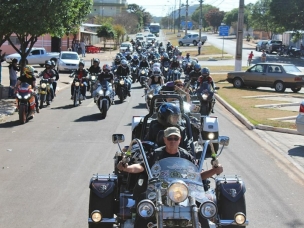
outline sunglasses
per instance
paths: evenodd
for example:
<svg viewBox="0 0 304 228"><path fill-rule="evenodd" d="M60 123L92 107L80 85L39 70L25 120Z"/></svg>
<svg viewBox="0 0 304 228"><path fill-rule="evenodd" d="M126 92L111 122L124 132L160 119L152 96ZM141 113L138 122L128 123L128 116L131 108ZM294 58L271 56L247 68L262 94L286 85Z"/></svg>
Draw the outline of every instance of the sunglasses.
<svg viewBox="0 0 304 228"><path fill-rule="evenodd" d="M177 141L181 138L177 137L167 137L167 140L170 141Z"/></svg>
<svg viewBox="0 0 304 228"><path fill-rule="evenodd" d="M184 85L182 84L176 84L176 86L181 87Z"/></svg>

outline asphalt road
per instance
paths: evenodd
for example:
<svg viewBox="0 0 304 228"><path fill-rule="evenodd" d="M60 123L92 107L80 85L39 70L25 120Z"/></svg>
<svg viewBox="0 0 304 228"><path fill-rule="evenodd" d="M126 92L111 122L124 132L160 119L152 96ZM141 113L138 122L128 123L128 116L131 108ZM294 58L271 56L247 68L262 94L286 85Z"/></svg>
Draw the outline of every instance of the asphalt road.
<svg viewBox="0 0 304 228"><path fill-rule="evenodd" d="M118 147L112 144L110 136L114 133L124 133L128 143L131 135L131 120L133 115L145 115L147 111L144 104L143 91L137 83L132 87L132 97L128 98L124 103L111 106L107 118L101 121L99 111L91 99L87 99L80 107L72 107L69 88L61 91L49 108L42 109L40 114L36 114L35 119L24 125L18 125L17 115L9 116L6 123L0 123L0 169L0 194L0 227L49 228L78 228L87 226L87 218L89 191L89 181L93 173L110 174L113 170L113 157ZM220 134L230 136L230 145L225 149L219 159L224 168L224 174L241 175L246 185L247 216L251 227L285 228L296 227L304 227L303 208L302 200L304 192L304 183L303 176L292 162L276 149L261 139L277 137L265 132L251 131L246 128L217 102L215 113L219 117L220 127ZM210 162L206 161L205 169L210 168ZM278 146L285 141L278 138Z"/></svg>

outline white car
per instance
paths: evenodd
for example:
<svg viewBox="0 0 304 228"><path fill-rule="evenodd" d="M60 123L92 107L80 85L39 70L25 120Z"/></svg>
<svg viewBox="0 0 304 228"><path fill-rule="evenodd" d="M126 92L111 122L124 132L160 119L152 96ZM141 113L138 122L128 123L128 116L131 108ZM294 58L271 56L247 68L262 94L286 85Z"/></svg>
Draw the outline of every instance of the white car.
<svg viewBox="0 0 304 228"><path fill-rule="evenodd" d="M60 54L60 55L57 62L57 70L58 72L63 71L70 71L77 70L80 59L77 52L63 51Z"/></svg>
<svg viewBox="0 0 304 228"><path fill-rule="evenodd" d="M122 44L121 42L120 48L120 52L129 52L133 53L133 47L131 43L129 42L123 42Z"/></svg>
<svg viewBox="0 0 304 228"><path fill-rule="evenodd" d="M299 112L299 113L296 119L296 124L297 130L299 133L304 135L304 100L303 100L300 105Z"/></svg>
<svg viewBox="0 0 304 228"><path fill-rule="evenodd" d="M137 32L136 37L139 36L144 36L143 33L138 33Z"/></svg>

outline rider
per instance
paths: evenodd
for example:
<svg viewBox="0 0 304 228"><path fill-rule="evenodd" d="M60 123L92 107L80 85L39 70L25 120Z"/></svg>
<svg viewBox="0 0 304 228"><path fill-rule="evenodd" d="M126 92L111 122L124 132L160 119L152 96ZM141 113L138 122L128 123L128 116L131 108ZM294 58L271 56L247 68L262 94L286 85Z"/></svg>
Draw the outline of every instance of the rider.
<svg viewBox="0 0 304 228"><path fill-rule="evenodd" d="M99 74L102 70L100 66L99 67L100 61L98 58L93 58L93 65L91 65L91 66L88 71L89 71L90 74Z"/></svg>
<svg viewBox="0 0 304 228"><path fill-rule="evenodd" d="M188 139L186 132L186 128L182 127L181 124L181 113L180 108L173 104L165 102L160 106L159 107L157 113L157 120L152 120L150 124L149 130L144 139L145 141L149 141L156 142L158 132L172 126L178 127L181 131L182 137L182 139L179 145L190 153L191 153L191 145L192 139Z"/></svg>
<svg viewBox="0 0 304 228"><path fill-rule="evenodd" d="M45 70L40 73L38 77L43 77L43 79L51 79L51 81L54 77L57 78L56 72L52 69L52 64L50 60L46 61L45 62ZM54 97L54 90L52 85L50 89L51 101L52 101ZM50 105L49 100L47 100L47 105ZM47 99L49 99L49 96L47 96ZM59 76L58 77L59 79Z"/></svg>
<svg viewBox="0 0 304 228"><path fill-rule="evenodd" d="M191 53L187 53L185 58L183 60L187 62L187 63L191 61L190 54Z"/></svg>
<svg viewBox="0 0 304 228"><path fill-rule="evenodd" d="M178 157L189 160L196 165L196 159L188 152L179 146L182 139L182 135L178 127L169 127L165 128L163 140L165 145L149 152L147 152L147 160L150 167L152 167L157 161L165 158ZM138 181L137 185L134 189L134 194L137 193L137 198L135 195L136 204L141 200L146 198L145 189L146 191L146 176L144 172L145 170L145 165L143 161L129 165L119 161L117 165L117 169L124 172L131 173L142 173L142 181ZM200 175L202 180L206 180L216 174L218 175L223 172L223 167L219 164L206 171L200 171ZM144 219L139 216L135 216L134 228L138 228L147 227L148 222L154 222L155 218L149 219ZM204 225L209 222L200 216L199 217L200 222L203 227L208 227Z"/></svg>
<svg viewBox="0 0 304 228"><path fill-rule="evenodd" d="M139 68L150 68L150 66L148 62L147 63L147 58L148 57L144 56L142 57L142 61L140 61Z"/></svg>
<svg viewBox="0 0 304 228"><path fill-rule="evenodd" d="M173 50L173 46L169 40L166 47L166 52L169 52Z"/></svg>
<svg viewBox="0 0 304 228"><path fill-rule="evenodd" d="M121 57L118 55L116 55L116 59L115 57L113 65L117 67L116 68L121 64Z"/></svg>
<svg viewBox="0 0 304 228"><path fill-rule="evenodd" d="M169 65L171 63L170 59L167 53L164 53L162 59L161 60L161 64L163 67L165 62L169 62Z"/></svg>
<svg viewBox="0 0 304 228"><path fill-rule="evenodd" d="M53 85L54 95L55 97L56 95L57 82L59 79L59 72L55 69L56 63L54 60L51 60L51 68L55 73L56 76L54 77L56 77L52 84Z"/></svg>
<svg viewBox="0 0 304 228"><path fill-rule="evenodd" d="M163 79L161 75L161 71L160 68L156 67L155 68L154 67L152 71L152 75L149 79L147 85L148 83L148 86L152 85L157 84L161 86L165 83L164 82Z"/></svg>
<svg viewBox="0 0 304 228"><path fill-rule="evenodd" d="M201 86L203 82L208 82L208 85L209 83L214 91L215 89L215 87L213 79L210 75L210 72L208 68L206 67L204 67L201 71L201 75L198 79L198 83L199 82ZM211 109L211 113L215 113L214 112L213 108L215 104L215 99L213 98L210 105ZM198 89L199 91L199 88Z"/></svg>
<svg viewBox="0 0 304 228"><path fill-rule="evenodd" d="M129 52L127 52L126 55L126 60L130 62L132 59L131 53Z"/></svg>
<svg viewBox="0 0 304 228"><path fill-rule="evenodd" d="M191 61L191 63L190 67L187 63L186 70L184 71L186 75L189 75L192 70L193 72L194 68L194 67L197 63L195 60Z"/></svg>
<svg viewBox="0 0 304 228"><path fill-rule="evenodd" d="M114 104L114 97L115 95L114 90L115 90L114 83L114 76L112 72L111 73L111 68L108 64L104 64L102 68L103 71L99 74L97 80L100 82L104 80L107 80L110 84L111 82L112 87L112 91L111 95L112 100L112 104Z"/></svg>
<svg viewBox="0 0 304 228"><path fill-rule="evenodd" d="M199 64L195 64L194 66L194 70L190 72L189 77L190 82L191 80L191 85L196 87L200 84L197 81L201 75L201 66ZM195 84L196 82L196 86Z"/></svg>
<svg viewBox="0 0 304 228"><path fill-rule="evenodd" d="M77 78L82 80L82 82L86 82L86 78L88 74L88 70L87 72L84 68L85 64L82 60L79 63L79 67L76 71L75 73L75 77L77 77ZM86 86L84 83L82 87L81 85L81 93L83 97L84 101L86 98ZM74 89L74 83L72 83L71 86L71 99L73 99Z"/></svg>
<svg viewBox="0 0 304 228"><path fill-rule="evenodd" d="M31 86L33 90L36 90L36 79L34 75L34 73L35 69L31 66L27 65L23 68L23 73L21 76L17 78L17 82L15 86L15 94L17 90L17 89L21 83L27 83ZM38 101L38 97L37 97L36 93L32 93L32 94L35 98L35 102L36 112L39 113Z"/></svg>
<svg viewBox="0 0 304 228"><path fill-rule="evenodd" d="M129 78L130 72L130 68L129 70L128 64L126 60L122 60L120 66L118 66L116 73L119 76L126 76L127 86L128 90L127 92L128 96L132 96L131 95L130 93L132 80Z"/></svg>

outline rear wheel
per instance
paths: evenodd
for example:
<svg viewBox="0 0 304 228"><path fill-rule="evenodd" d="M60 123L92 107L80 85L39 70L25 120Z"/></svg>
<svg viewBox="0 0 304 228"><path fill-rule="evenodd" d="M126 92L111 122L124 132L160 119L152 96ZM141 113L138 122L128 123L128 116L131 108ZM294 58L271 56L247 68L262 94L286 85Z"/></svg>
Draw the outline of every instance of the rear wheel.
<svg viewBox="0 0 304 228"><path fill-rule="evenodd" d="M275 83L274 87L276 92L284 92L286 88L283 82L282 81L279 81L275 82Z"/></svg>
<svg viewBox="0 0 304 228"><path fill-rule="evenodd" d="M233 86L236 88L242 88L243 86L243 81L239 78L235 78L233 81Z"/></svg>
<svg viewBox="0 0 304 228"><path fill-rule="evenodd" d="M25 124L26 122L26 118L27 120L26 115L27 115L26 112L26 107L24 105L20 105L19 108L19 120L21 124Z"/></svg>
<svg viewBox="0 0 304 228"><path fill-rule="evenodd" d="M301 87L296 87L298 88L291 88L291 90L295 93L299 92L301 89Z"/></svg>
<svg viewBox="0 0 304 228"><path fill-rule="evenodd" d="M179 44L179 46L183 46L183 42L180 41Z"/></svg>
<svg viewBox="0 0 304 228"><path fill-rule="evenodd" d="M197 46L197 41L194 40L193 43L194 46Z"/></svg>

